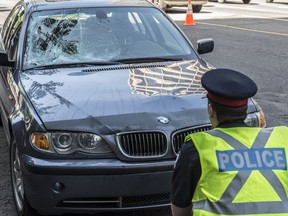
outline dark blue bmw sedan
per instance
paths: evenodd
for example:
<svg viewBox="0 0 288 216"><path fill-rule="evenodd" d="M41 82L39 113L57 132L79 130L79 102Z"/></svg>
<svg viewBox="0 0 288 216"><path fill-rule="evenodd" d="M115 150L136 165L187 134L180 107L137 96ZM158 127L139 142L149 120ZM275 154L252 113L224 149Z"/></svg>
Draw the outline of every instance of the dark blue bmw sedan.
<svg viewBox="0 0 288 216"><path fill-rule="evenodd" d="M17 211L20 216L28 216L40 214L86 213L151 208L170 205L170 182L175 159L187 134L210 129L210 124L206 109L205 90L201 87L200 78L205 72L213 67L199 57L199 54L211 52L214 46L212 38L199 40L197 51L172 20L162 11L144 0L22 0L13 8L0 33L0 98L1 118L11 150L10 160L12 185ZM265 121L260 108L252 98L249 102L247 123L252 126L265 126Z"/></svg>

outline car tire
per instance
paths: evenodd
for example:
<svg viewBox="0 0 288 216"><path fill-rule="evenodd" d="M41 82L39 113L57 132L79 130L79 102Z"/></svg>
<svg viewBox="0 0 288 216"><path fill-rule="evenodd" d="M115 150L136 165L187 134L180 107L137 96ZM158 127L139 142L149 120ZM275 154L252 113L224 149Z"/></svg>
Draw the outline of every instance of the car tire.
<svg viewBox="0 0 288 216"><path fill-rule="evenodd" d="M202 5L193 5L192 8L193 9L193 13L199 13L201 11L202 7Z"/></svg>
<svg viewBox="0 0 288 216"><path fill-rule="evenodd" d="M18 150L15 142L12 142L10 148L10 162L11 180L14 199L16 210L19 216L41 216L37 211L32 208L28 202L24 192L24 185L21 168L20 159L18 154Z"/></svg>
<svg viewBox="0 0 288 216"><path fill-rule="evenodd" d="M244 5L245 4L249 4L250 2L250 0L243 0Z"/></svg>
<svg viewBox="0 0 288 216"><path fill-rule="evenodd" d="M274 0L266 0L266 3L273 3Z"/></svg>

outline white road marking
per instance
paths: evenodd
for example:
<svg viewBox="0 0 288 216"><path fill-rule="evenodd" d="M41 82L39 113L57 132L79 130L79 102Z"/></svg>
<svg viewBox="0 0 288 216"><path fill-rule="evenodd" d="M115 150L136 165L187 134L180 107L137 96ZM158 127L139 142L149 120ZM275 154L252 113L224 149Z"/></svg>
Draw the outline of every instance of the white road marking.
<svg viewBox="0 0 288 216"><path fill-rule="evenodd" d="M242 4L237 4L233 5L229 4L221 4L213 2L209 2L205 5L203 7L200 13L193 13L193 17L196 24L207 25L244 31L253 32L271 35L288 37L288 33L270 31L257 29L253 29L234 26L230 25L226 25L206 22L207 20L224 19L250 18L255 19L262 19L273 20L283 22L288 22L288 4L288 0L286 0L287 4L271 4L259 2L253 5L251 4L246 5ZM173 8L173 13L167 13L173 20L178 21L182 21L183 25L186 18L185 7Z"/></svg>
<svg viewBox="0 0 288 216"><path fill-rule="evenodd" d="M200 13L193 13L193 18L196 20L219 19L232 18L251 18L270 19L287 22L288 20L283 18L288 17L288 0L286 0L287 4L262 3L262 2L254 4L247 4L249 5L243 4L222 4L213 2L209 2L205 5L203 7ZM184 21L186 17L186 7L175 7L171 9L171 13L167 12L167 13L173 20L178 21ZM264 1L266 0L261 0Z"/></svg>
<svg viewBox="0 0 288 216"><path fill-rule="evenodd" d="M288 37L288 34L276 32L266 31L254 29L243 28L239 27L226 25L218 24L209 23L201 22L197 22L200 24L205 25L216 26L221 27L234 29L243 31L247 31L261 33L273 35L282 36Z"/></svg>

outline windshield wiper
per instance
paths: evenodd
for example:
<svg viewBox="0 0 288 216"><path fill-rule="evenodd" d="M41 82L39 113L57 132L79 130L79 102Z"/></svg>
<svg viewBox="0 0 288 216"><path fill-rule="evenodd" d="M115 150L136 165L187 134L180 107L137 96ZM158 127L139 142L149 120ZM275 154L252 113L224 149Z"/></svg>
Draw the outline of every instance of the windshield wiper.
<svg viewBox="0 0 288 216"><path fill-rule="evenodd" d="M44 65L27 68L26 70L41 70L48 69L63 68L80 67L99 66L112 65L116 65L126 63L147 63L154 62L173 61L180 61L185 60L185 59L178 57L147 57L143 58L133 58L121 59L117 59L117 61L110 61L92 62L88 62L68 63L62 64Z"/></svg>
<svg viewBox="0 0 288 216"><path fill-rule="evenodd" d="M180 57L147 57L145 58L136 58L118 59L117 62L124 63L144 63L155 62L172 61L179 61L186 60Z"/></svg>
<svg viewBox="0 0 288 216"><path fill-rule="evenodd" d="M27 70L51 69L59 68L63 68L80 67L99 66L112 65L116 65L121 64L120 62L112 61L108 61L106 62L103 61L99 62L87 62L69 63L61 64L45 65L37 66L28 68Z"/></svg>

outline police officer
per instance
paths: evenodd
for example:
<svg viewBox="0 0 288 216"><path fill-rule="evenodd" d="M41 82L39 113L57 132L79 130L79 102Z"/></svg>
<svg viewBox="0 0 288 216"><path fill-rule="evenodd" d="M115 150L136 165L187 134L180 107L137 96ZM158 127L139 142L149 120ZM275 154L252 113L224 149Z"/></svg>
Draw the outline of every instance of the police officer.
<svg viewBox="0 0 288 216"><path fill-rule="evenodd" d="M236 71L227 69L214 69L204 74L201 81L203 87L207 90L208 106L208 113L213 129L209 131L190 134L185 138L185 142L176 161L172 182L171 205L173 216L207 216L228 215L247 216L258 215L273 216L277 215L288 216L288 177L287 166L288 144L288 128L283 126L268 128L248 127L244 122L246 116L248 99L256 94L257 86L250 78Z"/></svg>

